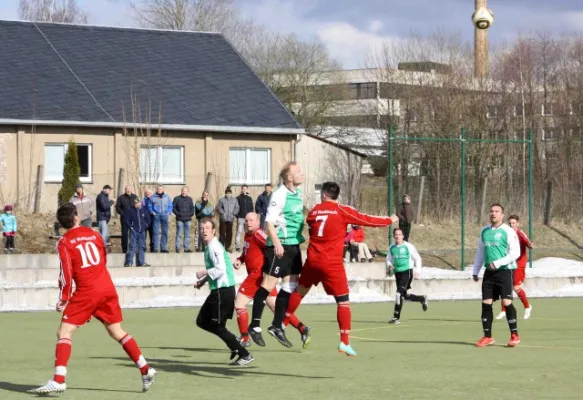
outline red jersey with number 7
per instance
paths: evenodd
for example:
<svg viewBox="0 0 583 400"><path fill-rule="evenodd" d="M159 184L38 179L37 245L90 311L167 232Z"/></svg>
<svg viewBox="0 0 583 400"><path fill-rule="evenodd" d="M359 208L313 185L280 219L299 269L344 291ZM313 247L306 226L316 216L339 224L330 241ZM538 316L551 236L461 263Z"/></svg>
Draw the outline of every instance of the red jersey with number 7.
<svg viewBox="0 0 583 400"><path fill-rule="evenodd" d="M309 227L310 239L307 254L307 258L314 261L338 264L342 264L343 260L344 241L346 234L348 224L363 226L378 227L384 227L392 224L392 220L388 217L384 217L370 216L359 212L352 207L335 203L337 202L326 201L315 206L310 212L307 219Z"/></svg>
<svg viewBox="0 0 583 400"><path fill-rule="evenodd" d="M116 291L107 267L107 252L102 237L93 229L81 226L67 231L60 239L57 244L57 248L61 266L60 267L59 286L60 290L59 301L68 302L73 294L73 281L76 285L75 293L106 294Z"/></svg>

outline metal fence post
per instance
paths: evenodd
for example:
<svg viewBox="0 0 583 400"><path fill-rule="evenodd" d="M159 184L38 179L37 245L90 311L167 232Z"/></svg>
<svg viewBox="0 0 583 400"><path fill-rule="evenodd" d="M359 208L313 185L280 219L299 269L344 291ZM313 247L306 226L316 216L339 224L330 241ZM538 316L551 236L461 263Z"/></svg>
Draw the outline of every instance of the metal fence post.
<svg viewBox="0 0 583 400"><path fill-rule="evenodd" d="M533 198L533 133L532 128L529 130L528 153L528 161L529 165L528 180L528 197L529 231L529 239L533 242L533 212L532 208ZM532 249L529 249L529 267L532 268Z"/></svg>
<svg viewBox="0 0 583 400"><path fill-rule="evenodd" d="M465 183L465 169L466 165L465 160L465 155L466 151L465 146L465 129L461 128L460 140L461 154L461 189L460 187L461 195L461 270L463 271L465 268Z"/></svg>
<svg viewBox="0 0 583 400"><path fill-rule="evenodd" d="M393 203L393 164L392 149L393 129L391 124L389 124L388 135L388 178L387 176L388 184L388 197L387 201L388 211L387 210L388 215L392 215ZM388 238L389 244L391 243L392 231L393 230L392 226L389 226L388 234Z"/></svg>

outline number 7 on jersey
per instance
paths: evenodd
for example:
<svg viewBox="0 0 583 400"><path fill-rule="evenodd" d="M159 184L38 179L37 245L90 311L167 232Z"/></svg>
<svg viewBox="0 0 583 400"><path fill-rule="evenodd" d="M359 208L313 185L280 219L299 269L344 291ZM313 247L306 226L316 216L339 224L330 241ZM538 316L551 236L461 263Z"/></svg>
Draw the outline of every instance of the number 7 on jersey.
<svg viewBox="0 0 583 400"><path fill-rule="evenodd" d="M320 215L315 218L317 222L318 221L322 221L320 224L318 231L318 237L322 237L325 225L328 218L328 215Z"/></svg>

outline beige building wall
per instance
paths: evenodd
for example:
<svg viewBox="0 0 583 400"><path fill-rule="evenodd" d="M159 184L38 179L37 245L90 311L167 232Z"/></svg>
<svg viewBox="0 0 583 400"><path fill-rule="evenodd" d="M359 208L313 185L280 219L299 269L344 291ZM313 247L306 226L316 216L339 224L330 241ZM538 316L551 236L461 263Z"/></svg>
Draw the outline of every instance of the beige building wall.
<svg viewBox="0 0 583 400"><path fill-rule="evenodd" d="M299 151L298 161L302 167L305 175L304 192L304 203L309 209L319 202L319 191L316 185L320 185L326 181L333 181L339 184L341 188L341 192L340 201L345 204L357 206L360 192L360 179L362 163L362 157L350 152L309 136L304 135L298 145Z"/></svg>
<svg viewBox="0 0 583 400"><path fill-rule="evenodd" d="M0 132L0 202L16 204L26 212L32 212L35 198L37 167L45 164L45 144L67 143L72 138L77 144L91 144L91 180L83 183L85 194L95 197L106 183L114 187L114 196L118 195L119 168L124 168L123 184L131 184L140 197L148 186L155 189L156 182L140 182L140 147L145 146L175 146L183 149L183 182L164 185L166 193L173 197L179 194L182 187L188 185L193 198L198 198L204 189L207 173L212 172L210 194L213 201L222 195L226 186L231 183L229 175L229 148L270 148L271 160L271 181L276 185L280 168L284 163L293 159L295 135L233 134L185 132L163 132L160 136L155 132L131 131L124 135L121 129L38 127L33 130L29 127L1 127ZM60 182L46 182L43 175L41 179L41 189L40 212L54 212L57 207L57 195L61 186ZM250 186L250 192L254 199L263 191L263 185ZM239 192L239 185L232 185L236 196Z"/></svg>

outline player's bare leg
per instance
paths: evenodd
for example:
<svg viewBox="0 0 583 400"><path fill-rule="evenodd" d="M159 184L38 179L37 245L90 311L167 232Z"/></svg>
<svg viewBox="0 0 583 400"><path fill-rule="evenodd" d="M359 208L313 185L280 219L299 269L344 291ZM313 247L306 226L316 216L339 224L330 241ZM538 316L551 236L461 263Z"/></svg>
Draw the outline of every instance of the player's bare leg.
<svg viewBox="0 0 583 400"><path fill-rule="evenodd" d="M275 304L274 316L272 324L268 329L268 333L278 340L279 343L288 348L292 347L292 343L286 337L284 329L282 329L283 323L291 295L295 291L299 277L298 275L290 275L282 278L282 282L281 289L278 293Z"/></svg>
<svg viewBox="0 0 583 400"><path fill-rule="evenodd" d="M157 371L149 366L145 358L144 358L138 345L134 338L122 329L120 322L108 325L104 325L109 335L117 342L121 344L126 353L139 369L142 376L142 391L145 392L150 389L155 380L155 378Z"/></svg>
<svg viewBox="0 0 583 400"><path fill-rule="evenodd" d="M263 280L253 299L252 320L248 330L251 339L259 346L264 347L265 343L262 336L262 331L260 327L260 323L265 304L270 292L276 287L279 278L264 274Z"/></svg>
<svg viewBox="0 0 583 400"><path fill-rule="evenodd" d="M521 301L523 305L525 308L524 318L525 320L530 318L532 307L529 302L528 298L523 288L522 284L518 285L515 285L513 289Z"/></svg>
<svg viewBox="0 0 583 400"><path fill-rule="evenodd" d="M53 379L49 380L46 384L38 388L32 390L31 392L41 394L60 393L66 391L66 383L67 365L71 354L72 344L71 340L74 333L78 328L76 325L62 322L59 327L57 333L57 341L55 353L55 371Z"/></svg>
<svg viewBox="0 0 583 400"><path fill-rule="evenodd" d="M239 340L244 347L248 347L252 344L249 340L249 318L248 314L247 307L251 300L252 299L241 293L237 293L235 301L235 308L237 316L237 321L239 329L241 335L239 338Z"/></svg>

